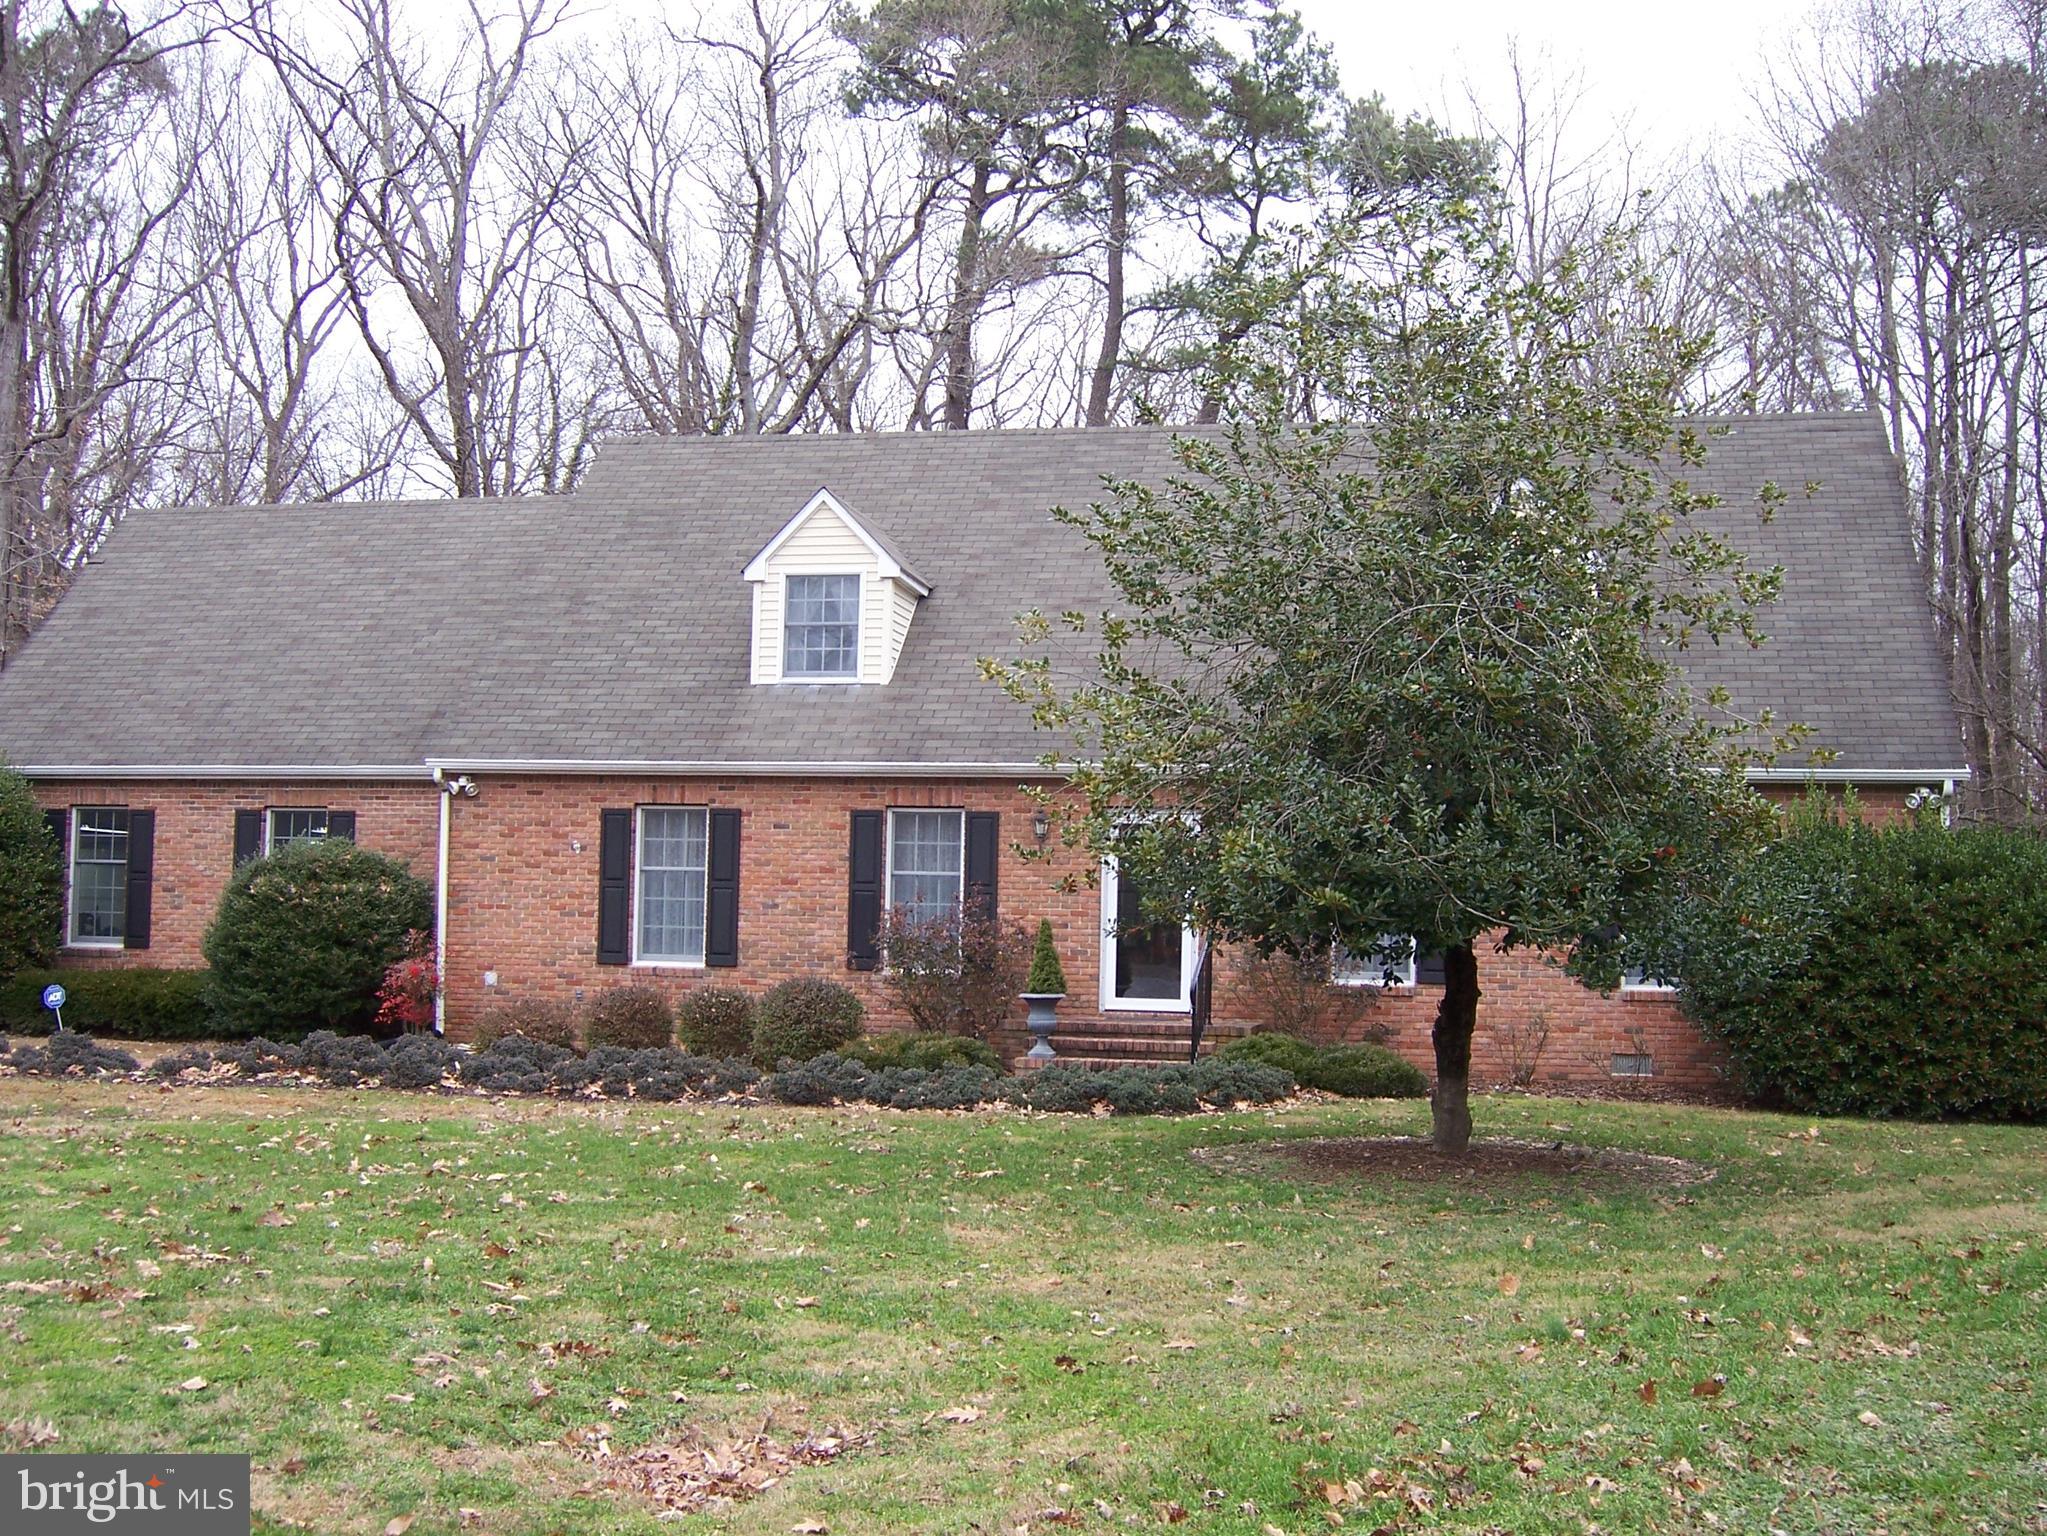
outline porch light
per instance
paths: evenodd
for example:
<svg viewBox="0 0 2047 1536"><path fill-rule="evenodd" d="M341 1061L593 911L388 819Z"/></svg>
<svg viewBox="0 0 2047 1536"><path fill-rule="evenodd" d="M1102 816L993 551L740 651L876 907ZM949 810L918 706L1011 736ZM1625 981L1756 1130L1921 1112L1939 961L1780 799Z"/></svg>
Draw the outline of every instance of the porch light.
<svg viewBox="0 0 2047 1536"><path fill-rule="evenodd" d="M1034 812L1032 819L1032 831L1037 843L1042 845L1048 840L1050 827L1048 813L1041 808Z"/></svg>

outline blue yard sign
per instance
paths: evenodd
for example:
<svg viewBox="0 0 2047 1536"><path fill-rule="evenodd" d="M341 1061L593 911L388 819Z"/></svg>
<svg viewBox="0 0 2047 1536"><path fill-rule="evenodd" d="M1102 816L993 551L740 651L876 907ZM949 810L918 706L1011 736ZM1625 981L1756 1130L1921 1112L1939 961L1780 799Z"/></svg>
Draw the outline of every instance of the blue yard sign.
<svg viewBox="0 0 2047 1536"><path fill-rule="evenodd" d="M62 1031L61 1009L67 998L67 991L61 984L51 983L44 988L41 995L41 1003L56 1016L56 1027Z"/></svg>

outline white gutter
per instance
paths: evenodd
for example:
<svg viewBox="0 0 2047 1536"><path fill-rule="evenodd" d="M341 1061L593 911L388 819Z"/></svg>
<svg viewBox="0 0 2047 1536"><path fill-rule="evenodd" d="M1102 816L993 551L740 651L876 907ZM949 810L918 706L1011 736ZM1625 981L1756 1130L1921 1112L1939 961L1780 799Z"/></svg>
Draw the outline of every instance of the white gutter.
<svg viewBox="0 0 2047 1536"><path fill-rule="evenodd" d="M429 758L420 763L397 765L309 765L29 764L16 770L31 779L430 781L440 785L445 771L517 774L614 775L648 774L747 777L1059 777L1065 769L1038 761L868 762L864 761L772 760L748 761L633 759L612 760ZM1928 784L1967 781L1971 770L1953 767L1918 770L1791 767L1751 767L1743 771L1751 783Z"/></svg>
<svg viewBox="0 0 2047 1536"><path fill-rule="evenodd" d="M426 765L416 762L402 765L226 765L106 764L38 764L19 767L17 771L30 779L61 779L66 778L256 780L260 779L413 780L424 781L435 777Z"/></svg>
<svg viewBox="0 0 2047 1536"><path fill-rule="evenodd" d="M1745 770L1746 779L1752 783L1800 784L1809 782L1851 784L1909 784L1914 785L1949 784L1970 778L1970 769L1952 767L1917 770L1830 768L1751 767Z"/></svg>
<svg viewBox="0 0 2047 1536"><path fill-rule="evenodd" d="M745 777L976 777L995 776L1058 777L1062 770L1037 762L842 762L807 760L757 761L665 760L606 760L431 758L426 761L437 777L445 772L523 774L604 775L646 774Z"/></svg>
<svg viewBox="0 0 2047 1536"><path fill-rule="evenodd" d="M452 795L448 791L440 768L432 769L432 780L439 790L438 849L436 872L436 903L435 956L437 984L434 1007L434 1029L437 1037L445 1034L446 935L448 908L448 868Z"/></svg>

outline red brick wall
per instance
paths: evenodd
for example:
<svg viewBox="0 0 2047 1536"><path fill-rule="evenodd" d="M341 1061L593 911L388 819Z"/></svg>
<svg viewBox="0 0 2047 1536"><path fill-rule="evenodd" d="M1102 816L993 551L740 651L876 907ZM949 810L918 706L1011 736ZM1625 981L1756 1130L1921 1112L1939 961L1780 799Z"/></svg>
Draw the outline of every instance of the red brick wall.
<svg viewBox="0 0 2047 1536"><path fill-rule="evenodd" d="M43 781L33 786L37 801L47 809L111 804L156 811L150 948L143 950L63 950L60 959L66 965L193 967L203 965L200 942L233 867L235 810L270 807L320 807L357 812L357 842L403 859L421 878L434 879L437 850L438 790L430 783L334 781L294 782L134 780L130 781Z"/></svg>
<svg viewBox="0 0 2047 1536"><path fill-rule="evenodd" d="M643 980L676 999L694 987L733 984L758 991L790 975L823 974L859 991L877 1028L902 1026L876 976L844 969L849 813L856 809L929 806L1002 813L1000 904L1005 920L1034 927L1049 916L1070 986L1061 1028L1113 1034L1119 1023L1172 1016L1104 1014L1098 1009L1100 902L1083 857L1055 845L1044 860L1025 860L1010 845L1029 841L1034 802L1010 781L477 776L479 795L452 800L446 1006L450 1036L465 1038L493 996L542 995L565 999ZM402 857L424 878L434 876L439 792L428 783L246 783L134 781L123 783L47 782L35 786L43 805L120 804L157 810L153 943L148 951L70 952L66 963L198 965L200 939L231 868L236 808L312 804L357 811L359 842ZM734 806L742 812L740 966L717 970L599 966L595 960L600 811L643 804ZM1537 1083L1609 1084L1614 1055L1649 1054L1660 1087L1711 1093L1721 1082L1718 1055L1660 994L1597 997L1537 955L1483 950L1474 1075L1479 1082L1507 1081L1538 1021L1549 1037L1534 1067ZM1394 1048L1428 1068L1436 988L1392 988L1344 1034L1383 1034ZM1217 969L1216 1018L1222 1023L1263 1023L1234 956L1224 954ZM1902 814L1905 791L1875 790L1862 795L1864 814L1885 819Z"/></svg>

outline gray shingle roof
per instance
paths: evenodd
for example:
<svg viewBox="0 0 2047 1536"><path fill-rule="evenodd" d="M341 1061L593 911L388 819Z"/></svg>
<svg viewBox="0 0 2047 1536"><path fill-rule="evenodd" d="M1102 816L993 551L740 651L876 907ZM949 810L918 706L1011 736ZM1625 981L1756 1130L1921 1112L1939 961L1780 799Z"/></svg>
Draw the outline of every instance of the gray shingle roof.
<svg viewBox="0 0 2047 1536"><path fill-rule="evenodd" d="M1027 764L1047 748L1023 712L976 676L975 658L1012 652L1018 611L1104 607L1105 579L1086 546L1047 511L1098 498L1104 475L1158 478L1173 466L1168 430L1093 430L622 441L606 448L576 496L522 501L156 510L131 516L0 680L0 753L25 766L414 766L427 759L765 764ZM1921 598L1902 494L1878 427L1865 416L1737 418L1697 481L1729 498L1713 519L1763 559L1788 566L1784 600L1765 619L1773 641L1759 651L1719 646L1687 658L1696 676L1729 686L1738 705L1808 722L1847 770L1933 770L1960 762L1959 735ZM741 567L823 485L930 583L888 686L749 685L750 595ZM1758 530L1750 508L1765 478L1793 492L1771 528Z"/></svg>

